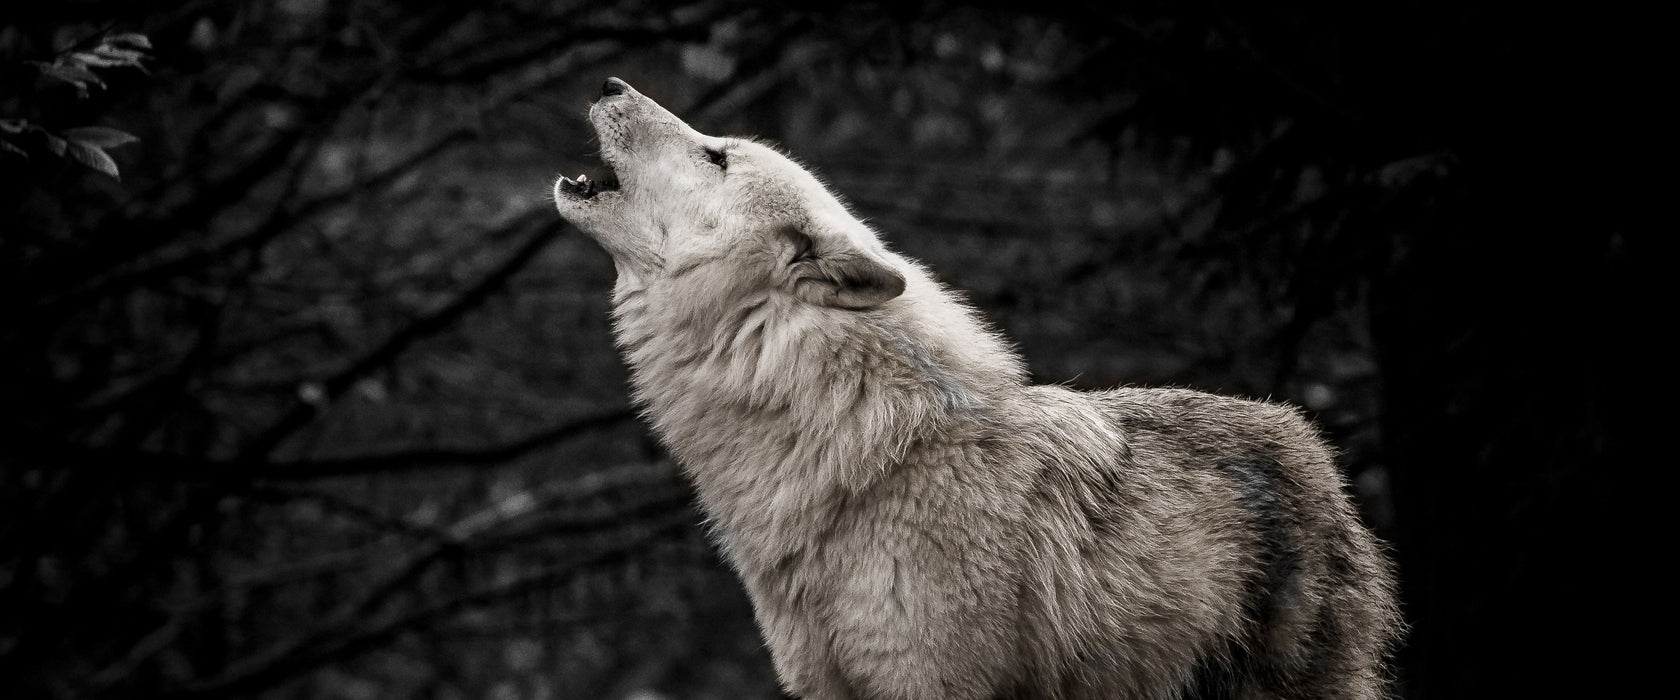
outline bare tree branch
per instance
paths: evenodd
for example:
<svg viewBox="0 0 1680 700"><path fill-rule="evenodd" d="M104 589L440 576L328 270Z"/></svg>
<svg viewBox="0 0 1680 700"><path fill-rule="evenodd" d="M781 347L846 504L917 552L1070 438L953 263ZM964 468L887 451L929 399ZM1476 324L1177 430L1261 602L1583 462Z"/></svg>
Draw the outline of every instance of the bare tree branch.
<svg viewBox="0 0 1680 700"><path fill-rule="evenodd" d="M397 163L369 177L296 206L278 208L264 223L253 230L226 240L189 244L187 250L162 260L152 259L110 273L43 301L42 308L47 312L80 306L93 299L178 275L193 270L238 251L262 246L301 222L360 193L386 185L475 133L470 129L458 128L446 132ZM172 216L167 226L189 228L202 223L195 220L175 221L178 217ZM194 202L210 201L224 204L230 200L231 195L220 198L210 194L197 197ZM195 216L208 216L210 212L188 212ZM155 223L141 224L141 228L166 225ZM242 183L238 191L242 192L250 186ZM300 164L300 169L306 169L306 162ZM261 174L266 176L271 170L263 170Z"/></svg>
<svg viewBox="0 0 1680 700"><path fill-rule="evenodd" d="M500 265L449 303L407 325L333 375L320 382L325 400L331 401L350 389L356 381L393 360L415 343L446 328L501 289L559 234L561 225L552 212L539 208L513 219L503 228L515 230L533 227L537 229ZM299 398L281 418L248 442L240 454L239 462L263 459L299 429L313 421L318 413L317 406Z"/></svg>
<svg viewBox="0 0 1680 700"><path fill-rule="evenodd" d="M278 644L266 652L232 663L221 675L194 683L172 697L221 697L231 694L259 690L325 664L348 659L384 644L404 632L441 623L462 612L534 592L554 588L581 573L621 563L650 543L689 526L693 515L685 509L640 524L645 526L608 546L573 559L565 565L498 585L487 587L450 600L377 619L377 608L411 582L441 555L438 551L423 553L397 569L394 575L361 599L341 607L341 613L314 630Z"/></svg>
<svg viewBox="0 0 1680 700"><path fill-rule="evenodd" d="M295 481L374 473L393 473L455 466L500 464L603 428L627 422L637 414L629 409L617 409L600 414L567 421L508 443L484 447L427 448L351 457L272 461L258 457L227 459L215 459L137 450L93 448L80 448L72 444L38 443L26 446L30 452L41 455L62 455L61 460L74 467L112 471L130 475L144 474L222 482L247 482L257 480L280 480ZM7 451L16 453L18 445Z"/></svg>
<svg viewBox="0 0 1680 700"><path fill-rule="evenodd" d="M389 453L337 458L327 458L274 463L262 470L263 479L313 479L349 474L358 474L442 466L495 464L507 462L542 448L606 427L626 422L637 414L631 409L621 409L565 423L502 445L480 448L437 448L408 450Z"/></svg>

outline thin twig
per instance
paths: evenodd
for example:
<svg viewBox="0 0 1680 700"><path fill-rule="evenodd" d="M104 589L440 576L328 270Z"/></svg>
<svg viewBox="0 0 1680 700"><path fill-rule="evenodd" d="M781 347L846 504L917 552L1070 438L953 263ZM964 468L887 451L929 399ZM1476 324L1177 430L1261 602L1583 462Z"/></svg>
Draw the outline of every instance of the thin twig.
<svg viewBox="0 0 1680 700"><path fill-rule="evenodd" d="M500 265L449 303L405 326L331 376L320 382L323 400L331 401L350 389L356 381L391 362L415 343L447 328L469 311L476 308L498 291L517 273L522 270L559 234L561 227L551 212L541 208L515 218L507 224L507 228L517 229L535 226L537 230ZM249 441L240 453L238 461L258 461L264 459L299 429L313 421L318 414L318 406L298 398L284 415Z"/></svg>
<svg viewBox="0 0 1680 700"><path fill-rule="evenodd" d="M373 608L402 587L393 585L413 579L427 564L421 557L407 563L385 584L375 588L374 594L340 609L348 611L309 633L272 647L270 651L233 663L221 675L192 684L172 697L220 697L259 690L322 665L351 658L381 645L407 631L441 623L465 611L536 591L554 588L582 572L618 563L673 530L680 530L689 526L691 515L684 510L648 524L641 531L606 548L581 556L562 566L425 607L369 625L360 624L372 618Z"/></svg>

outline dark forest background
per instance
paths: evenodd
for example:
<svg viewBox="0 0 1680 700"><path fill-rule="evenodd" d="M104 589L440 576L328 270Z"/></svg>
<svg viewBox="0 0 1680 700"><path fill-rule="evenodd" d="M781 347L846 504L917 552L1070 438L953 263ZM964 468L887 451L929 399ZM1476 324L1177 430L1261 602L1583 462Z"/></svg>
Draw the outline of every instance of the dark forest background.
<svg viewBox="0 0 1680 700"><path fill-rule="evenodd" d="M1652 133L1657 41L1643 37L1654 22L1607 6L1514 9L1491 3L854 3L780 8L751 3L325 0L149 1L10 2L0 20L0 698L774 698L771 671L739 587L708 544L688 491L632 413L607 326L608 258L556 217L547 196L553 177L595 164L584 112L606 76L620 76L705 131L770 137L815 169L892 243L962 290L1017 342L1039 380L1088 387L1157 382L1290 401L1306 408L1335 441L1369 522L1395 547L1412 631L1397 664L1405 698L1602 695L1659 672L1672 591L1643 522L1658 492L1628 441L1653 426L1654 344L1635 325L1653 323L1646 222L1663 156Z"/></svg>

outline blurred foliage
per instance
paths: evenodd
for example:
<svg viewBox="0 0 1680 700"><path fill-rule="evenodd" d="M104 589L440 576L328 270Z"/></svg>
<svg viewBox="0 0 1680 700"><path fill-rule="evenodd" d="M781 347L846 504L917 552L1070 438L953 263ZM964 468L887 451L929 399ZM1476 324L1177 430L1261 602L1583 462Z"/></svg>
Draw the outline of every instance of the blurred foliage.
<svg viewBox="0 0 1680 700"><path fill-rule="evenodd" d="M116 164L104 149L134 142L135 136L119 130L98 126L75 127L56 134L21 117L10 116L0 120L0 150L10 155L28 158L31 150L45 150L60 158L68 158L115 178L119 175ZM51 62L32 61L41 76L73 86L80 98L87 99L90 86L104 88L105 84L97 72L108 69L132 68L144 71L141 62L151 42L144 35L132 33L111 34L99 33L87 40L76 42L58 52ZM38 142L40 146L33 148L30 142Z"/></svg>
<svg viewBox="0 0 1680 700"><path fill-rule="evenodd" d="M1615 353L1631 345L1635 179L1641 75L1636 41L1614 51L1549 51L1559 35L1598 49L1599 24L1459 2L1385 7L1176 3L986 5L850 3L779 9L739 1L580 3L520 0L424 5L383 0L91 1L15 7L0 29L0 387L0 687L7 697L774 697L774 683L739 585L711 550L675 471L632 417L606 321L611 265L594 245L564 229L546 200L553 176L594 161L584 110L605 76L619 75L707 132L765 135L811 165L897 248L925 261L1017 341L1038 379L1089 387L1166 382L1303 404L1337 441L1370 521L1397 545L1414 632L1401 669L1408 697L1514 694L1598 679L1592 650L1559 638L1605 639L1597 616L1548 601L1609 598L1586 574L1609 565L1597 543L1616 530L1632 367Z"/></svg>

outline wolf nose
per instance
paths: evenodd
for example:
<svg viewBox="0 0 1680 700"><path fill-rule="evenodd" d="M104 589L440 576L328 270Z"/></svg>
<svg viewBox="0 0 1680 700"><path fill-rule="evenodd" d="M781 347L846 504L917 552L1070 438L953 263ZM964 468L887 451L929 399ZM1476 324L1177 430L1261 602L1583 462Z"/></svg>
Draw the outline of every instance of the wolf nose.
<svg viewBox="0 0 1680 700"><path fill-rule="evenodd" d="M615 77L609 77L604 84L601 92L602 96L614 96L624 93L629 87L625 82Z"/></svg>

